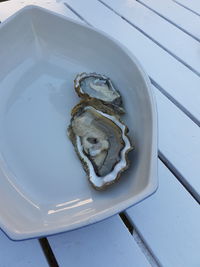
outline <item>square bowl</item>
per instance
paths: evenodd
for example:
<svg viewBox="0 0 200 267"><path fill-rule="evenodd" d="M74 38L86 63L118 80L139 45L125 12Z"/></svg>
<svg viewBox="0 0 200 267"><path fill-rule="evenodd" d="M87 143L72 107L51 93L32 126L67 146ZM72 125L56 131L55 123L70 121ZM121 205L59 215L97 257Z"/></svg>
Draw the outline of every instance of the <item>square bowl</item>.
<svg viewBox="0 0 200 267"><path fill-rule="evenodd" d="M12 239L17 240L49 235L64 231L68 231L97 222L115 214L133 205L155 192L158 183L157 178L157 118L154 98L151 91L149 79L136 59L130 52L119 43L100 31L41 8L32 6L24 8L0 25L0 62L4 62L0 66L0 204L0 226ZM66 134L71 116L71 108L80 101L73 88L73 81L76 75L81 72L97 72L110 77L116 87L121 92L126 113L122 118L129 128L129 135L135 144L135 150L128 155L131 162L130 168L125 172L117 183L103 192L99 192L92 188L79 161L72 145Z"/></svg>

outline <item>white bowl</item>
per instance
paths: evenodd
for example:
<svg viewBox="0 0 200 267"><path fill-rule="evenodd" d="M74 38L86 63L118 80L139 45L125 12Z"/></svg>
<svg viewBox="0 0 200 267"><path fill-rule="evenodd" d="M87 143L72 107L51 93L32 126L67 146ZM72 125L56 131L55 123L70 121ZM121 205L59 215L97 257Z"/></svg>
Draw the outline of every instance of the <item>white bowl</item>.
<svg viewBox="0 0 200 267"><path fill-rule="evenodd" d="M0 155L0 227L7 233L9 237L16 240L47 235L74 229L102 220L123 210L140 201L153 193L157 187L157 120L155 103L150 86L149 79L134 56L119 43L98 30L83 25L41 8L30 6L23 9L11 17L0 26ZM79 99L73 88L73 80L77 73L94 71L109 76L122 95L125 108L127 112L123 119L129 127L130 131L129 135L136 145L136 150L130 153L131 166L122 176L120 181L110 188L103 192L99 192L92 188L88 181L71 143L66 134L66 130L71 118L70 112L73 106L78 103Z"/></svg>

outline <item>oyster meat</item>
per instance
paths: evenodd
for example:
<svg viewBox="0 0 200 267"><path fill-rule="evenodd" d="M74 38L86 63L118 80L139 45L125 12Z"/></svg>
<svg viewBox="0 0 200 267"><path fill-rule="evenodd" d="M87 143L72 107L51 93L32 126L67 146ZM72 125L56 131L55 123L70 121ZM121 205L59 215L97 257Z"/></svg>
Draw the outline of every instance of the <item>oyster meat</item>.
<svg viewBox="0 0 200 267"><path fill-rule="evenodd" d="M124 113L124 110L122 106L122 100L120 94L114 87L110 79L104 75L96 74L98 73L82 73L77 75L74 81L74 86L76 91L79 96L79 97L86 98L90 97L91 98L95 98L101 101L105 104L111 106L118 113Z"/></svg>
<svg viewBox="0 0 200 267"><path fill-rule="evenodd" d="M133 148L127 135L128 129L122 122L113 110L108 107L103 105L100 101L88 99L80 102L72 111L72 116L71 123L68 129L69 136L88 176L91 183L96 189L100 190L115 182L120 176L123 171L128 168L129 163L127 157L128 152Z"/></svg>

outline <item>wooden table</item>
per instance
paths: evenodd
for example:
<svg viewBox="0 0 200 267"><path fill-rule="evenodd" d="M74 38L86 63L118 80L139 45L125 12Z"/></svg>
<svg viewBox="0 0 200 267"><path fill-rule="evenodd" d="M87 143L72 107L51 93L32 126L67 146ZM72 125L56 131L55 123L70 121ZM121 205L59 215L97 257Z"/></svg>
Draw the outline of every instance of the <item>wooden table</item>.
<svg viewBox="0 0 200 267"><path fill-rule="evenodd" d="M45 7L100 29L117 39L126 46L135 54L149 74L157 101L159 128L159 189L154 195L140 203L126 210L121 216L117 215L97 224L71 232L45 238L16 242L10 240L0 231L0 266L48 266L48 261L51 266L95 266L99 267L120 266L135 266L200 267L200 210L199 206L200 196L200 74L200 0L85 0L71 0L55 1L51 0L23 1L12 0L0 3L0 20L2 21L26 4L35 4Z"/></svg>

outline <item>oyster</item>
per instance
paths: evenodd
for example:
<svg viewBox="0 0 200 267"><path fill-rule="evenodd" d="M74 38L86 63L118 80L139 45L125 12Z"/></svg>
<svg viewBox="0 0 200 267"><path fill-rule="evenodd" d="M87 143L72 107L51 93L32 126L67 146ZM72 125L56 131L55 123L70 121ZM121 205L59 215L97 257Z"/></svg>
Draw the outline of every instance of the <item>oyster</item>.
<svg viewBox="0 0 200 267"><path fill-rule="evenodd" d="M114 87L110 79L104 75L102 75L95 73L82 73L77 75L74 81L74 86L76 91L79 96L79 97L86 98L90 97L91 98L95 98L100 100L105 104L110 106L118 113L124 113L124 109L122 107L122 100L120 94Z"/></svg>
<svg viewBox="0 0 200 267"><path fill-rule="evenodd" d="M108 107L104 105L98 100L87 99L80 102L72 111L72 116L71 123L68 129L69 136L88 176L91 183L96 189L100 190L115 182L120 176L123 171L128 168L128 164L127 154L132 148L130 141L127 135L128 129L119 119L119 117Z"/></svg>

